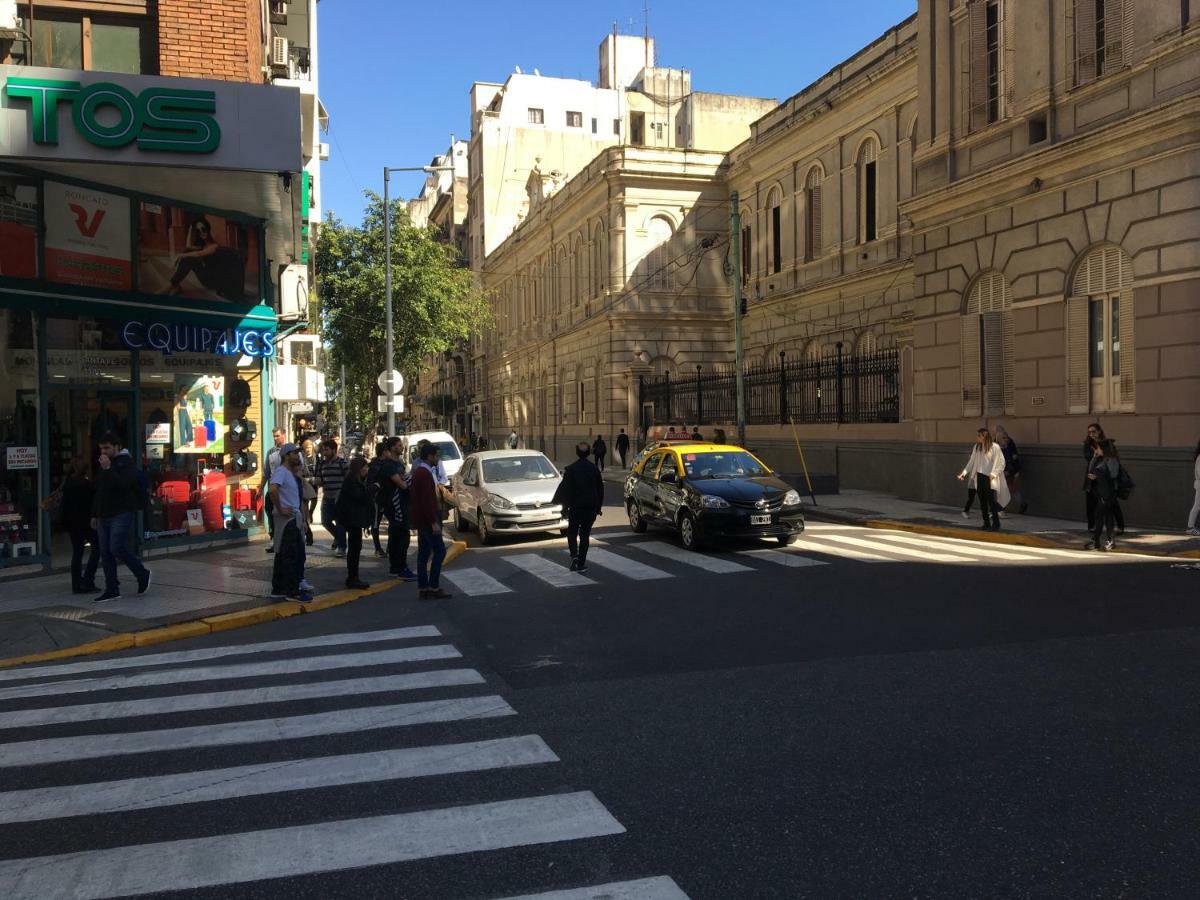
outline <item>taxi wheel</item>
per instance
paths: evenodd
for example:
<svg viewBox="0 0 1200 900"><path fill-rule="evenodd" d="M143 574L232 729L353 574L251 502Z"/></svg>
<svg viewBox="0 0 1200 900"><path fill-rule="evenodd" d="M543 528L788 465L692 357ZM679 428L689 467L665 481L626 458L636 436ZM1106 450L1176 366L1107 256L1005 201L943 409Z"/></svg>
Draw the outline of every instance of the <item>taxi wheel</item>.
<svg viewBox="0 0 1200 900"><path fill-rule="evenodd" d="M696 551L701 549L701 542L695 520L691 513L685 511L680 518L679 525L680 540L684 548L690 551Z"/></svg>
<svg viewBox="0 0 1200 900"><path fill-rule="evenodd" d="M470 531L470 523L462 514L461 510L456 507L454 517L454 523L456 531L463 533Z"/></svg>
<svg viewBox="0 0 1200 900"><path fill-rule="evenodd" d="M647 529L647 525L640 512L640 510L636 502L631 500L628 504L627 509L630 526L635 533L645 533Z"/></svg>
<svg viewBox="0 0 1200 900"><path fill-rule="evenodd" d="M485 546L493 544L495 539L493 534L487 525L486 519L481 510L477 510L477 524L480 543Z"/></svg>

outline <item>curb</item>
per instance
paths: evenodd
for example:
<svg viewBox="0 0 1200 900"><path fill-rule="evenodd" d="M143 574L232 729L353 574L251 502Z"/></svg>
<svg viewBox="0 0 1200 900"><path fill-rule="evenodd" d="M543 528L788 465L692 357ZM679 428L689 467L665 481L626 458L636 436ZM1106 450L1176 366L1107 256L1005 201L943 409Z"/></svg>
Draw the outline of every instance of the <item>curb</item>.
<svg viewBox="0 0 1200 900"><path fill-rule="evenodd" d="M930 536L1043 549L1068 550L1082 550L1079 545L1027 534L1000 532L989 532L950 526L931 525L886 519L862 519L829 511L810 509L805 510L806 518L845 523L868 528L894 530ZM1151 556L1172 559L1200 559L1200 550L1191 550L1174 553L1148 548L1117 547L1111 552L1143 556Z"/></svg>
<svg viewBox="0 0 1200 900"><path fill-rule="evenodd" d="M363 590L343 590L324 595L306 604L293 601L279 602L141 631L114 635L74 647L0 660L0 669L150 646L249 626L338 607L397 586L400 582L386 579ZM468 550L465 541L456 540L448 547L444 566Z"/></svg>

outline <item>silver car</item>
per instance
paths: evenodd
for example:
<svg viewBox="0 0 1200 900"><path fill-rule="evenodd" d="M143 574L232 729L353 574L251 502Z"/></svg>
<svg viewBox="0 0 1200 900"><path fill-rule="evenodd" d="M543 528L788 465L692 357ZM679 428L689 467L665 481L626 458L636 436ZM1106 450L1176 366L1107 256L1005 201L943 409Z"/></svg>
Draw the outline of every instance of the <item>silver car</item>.
<svg viewBox="0 0 1200 900"><path fill-rule="evenodd" d="M503 535L562 531L567 525L561 507L552 501L562 475L546 456L539 451L506 449L472 453L451 480L455 506L455 527L461 533L476 527L482 544L490 544Z"/></svg>

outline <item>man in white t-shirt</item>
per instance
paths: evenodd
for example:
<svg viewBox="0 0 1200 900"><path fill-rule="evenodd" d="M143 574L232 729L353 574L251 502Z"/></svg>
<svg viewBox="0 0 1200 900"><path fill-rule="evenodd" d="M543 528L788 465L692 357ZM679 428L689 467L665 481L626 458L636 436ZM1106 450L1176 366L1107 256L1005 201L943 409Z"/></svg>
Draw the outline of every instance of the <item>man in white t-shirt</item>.
<svg viewBox="0 0 1200 900"><path fill-rule="evenodd" d="M273 571L271 599L287 598L307 602L313 600L311 587L304 578L305 551L304 546L305 521L300 481L301 461L299 448L288 442L279 448L280 464L270 476L269 492L273 510L275 555Z"/></svg>

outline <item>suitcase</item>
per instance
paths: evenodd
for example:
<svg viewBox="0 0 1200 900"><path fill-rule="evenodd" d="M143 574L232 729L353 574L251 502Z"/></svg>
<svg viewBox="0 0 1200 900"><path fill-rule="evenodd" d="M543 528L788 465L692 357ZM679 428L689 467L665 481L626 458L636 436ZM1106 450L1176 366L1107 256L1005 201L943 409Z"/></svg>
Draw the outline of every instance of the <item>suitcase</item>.
<svg viewBox="0 0 1200 900"><path fill-rule="evenodd" d="M164 508L167 531L178 531L186 529L186 514L188 507L187 502L177 502L173 500L167 500L164 504Z"/></svg>
<svg viewBox="0 0 1200 900"><path fill-rule="evenodd" d="M249 488L237 488L234 493L234 503L233 505L236 510L252 510L254 501L253 493Z"/></svg>
<svg viewBox="0 0 1200 900"><path fill-rule="evenodd" d="M185 480L172 480L163 482L159 485L158 492L158 496L169 502L184 504L188 502L191 491L189 483Z"/></svg>
<svg viewBox="0 0 1200 900"><path fill-rule="evenodd" d="M207 430L203 424L193 426L193 445L197 448L206 448L208 444L208 434Z"/></svg>
<svg viewBox="0 0 1200 900"><path fill-rule="evenodd" d="M211 443L216 441L216 424L215 420L209 419L205 419L203 425L205 429L207 441Z"/></svg>

